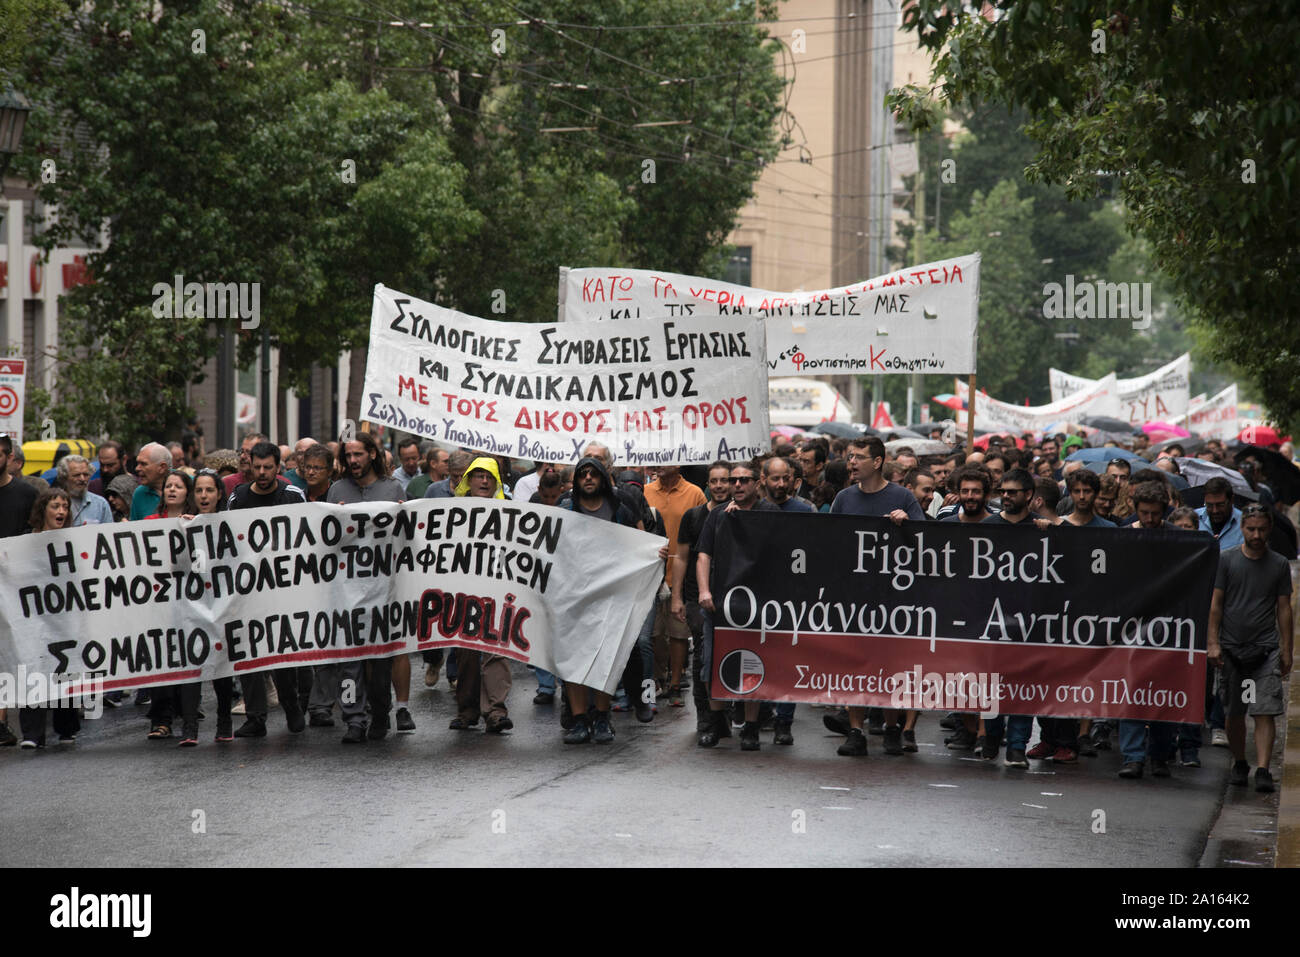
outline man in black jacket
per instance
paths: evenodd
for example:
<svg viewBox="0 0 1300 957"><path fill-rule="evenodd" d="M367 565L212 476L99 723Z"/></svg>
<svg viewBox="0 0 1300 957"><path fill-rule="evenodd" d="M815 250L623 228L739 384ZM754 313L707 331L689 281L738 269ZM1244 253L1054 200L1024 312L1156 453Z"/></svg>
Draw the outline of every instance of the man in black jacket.
<svg viewBox="0 0 1300 957"><path fill-rule="evenodd" d="M280 451L277 445L263 441L255 444L249 451L253 480L238 485L231 494L228 503L228 510L291 505L305 502L302 491L292 485L281 483L278 478ZM265 737L268 697L262 673L246 674L241 681L246 712L246 721L235 733L235 737ZM305 727L305 720L299 701L297 668L290 667L271 670L271 674L291 733L301 733Z"/></svg>

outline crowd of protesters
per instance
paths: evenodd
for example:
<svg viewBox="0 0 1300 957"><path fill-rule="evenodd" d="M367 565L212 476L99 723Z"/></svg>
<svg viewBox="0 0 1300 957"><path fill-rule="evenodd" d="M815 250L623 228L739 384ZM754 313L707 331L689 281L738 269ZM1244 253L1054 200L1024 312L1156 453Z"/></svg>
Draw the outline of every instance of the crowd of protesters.
<svg viewBox="0 0 1300 957"><path fill-rule="evenodd" d="M1143 434L1095 451L1091 461L1066 460L1086 444L1080 435L993 436L985 448L928 455L874 437L847 439L818 435L775 441L771 452L754 460L685 468L616 468L610 449L592 443L573 466L540 463L521 475L510 458L451 450L407 437L388 452L364 432L334 443L302 438L291 449L254 432L236 450L203 451L201 440L145 445L131 454L115 440L99 445L96 461L67 453L43 477L22 475L20 450L0 435L0 537L99 523L189 518L228 510L319 502L332 505L459 496L514 498L661 535L665 567L616 695L566 682L536 668L535 707L560 706L558 720L565 744L608 743L616 736L611 712L631 711L640 722L652 721L660 703L680 709L691 692L699 747L712 748L735 731L741 750L760 750L760 732L770 726L774 745L791 746L794 704L728 701L708 696L714 603L710 575L717 532L736 510L869 515L892 520L1178 530L1215 536L1221 552L1209 623L1205 724L1040 717L1034 745L1032 716L944 715L945 747L1025 770L1033 759L1068 765L1119 745L1122 778L1169 777L1173 766L1199 768L1205 727L1212 745L1230 749L1232 784L1249 784L1245 717L1254 719L1256 790L1273 790L1269 764L1284 679L1292 665L1290 561L1297 557L1296 508L1264 480L1273 455L1291 468L1291 450L1230 449L1220 442L1197 443L1191 458L1177 442L1152 450ZM266 736L269 709L283 709L289 734L333 726L337 710L348 745L413 731L410 655L397 656L216 679L216 742ZM423 653L425 687L435 688L444 675L456 699L450 730L505 734L513 728L508 705L513 679L508 659L466 649ZM917 711L850 708L827 711L822 724L843 739L837 754L861 758L876 734L887 756L916 753ZM192 683L136 690L134 704L147 707L148 739L199 745L200 685ZM44 747L48 717L61 744L73 744L81 727L76 707L21 708L16 735L0 711L0 746ZM126 699L116 691L104 703L121 708Z"/></svg>

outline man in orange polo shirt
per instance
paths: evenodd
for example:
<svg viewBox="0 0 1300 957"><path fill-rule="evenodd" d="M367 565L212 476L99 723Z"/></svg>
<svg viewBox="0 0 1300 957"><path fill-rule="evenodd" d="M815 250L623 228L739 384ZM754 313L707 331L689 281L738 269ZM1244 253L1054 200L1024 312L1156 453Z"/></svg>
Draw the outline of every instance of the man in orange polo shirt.
<svg viewBox="0 0 1300 957"><path fill-rule="evenodd" d="M660 467L656 480L644 486L644 500L662 516L669 543L676 543L681 518L690 509L704 504L706 499L699 487L682 479L679 466ZM684 703L682 695L682 676L689 648L690 628L686 623L673 617L671 613L671 593L664 587L657 602L654 629L656 672L660 674L662 658L661 649L666 643L670 668L669 691L670 707L682 707ZM673 563L678 560L670 549L666 569L667 581L672 582Z"/></svg>

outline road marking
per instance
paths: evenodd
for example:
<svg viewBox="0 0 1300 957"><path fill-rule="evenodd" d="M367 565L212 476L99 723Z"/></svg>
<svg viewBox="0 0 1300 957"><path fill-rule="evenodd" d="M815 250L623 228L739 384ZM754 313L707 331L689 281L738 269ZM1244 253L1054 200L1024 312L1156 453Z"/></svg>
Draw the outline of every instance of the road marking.
<svg viewBox="0 0 1300 957"><path fill-rule="evenodd" d="M930 787L935 788L942 788L955 789L960 787L958 785L950 784L929 784Z"/></svg>
<svg viewBox="0 0 1300 957"><path fill-rule="evenodd" d="M1034 804L1026 803L1022 802L1022 806L1034 808L1039 809L1046 809L1046 806Z"/></svg>
<svg viewBox="0 0 1300 957"><path fill-rule="evenodd" d="M823 806L823 810L830 810L843 811L852 810L852 808L845 806Z"/></svg>
<svg viewBox="0 0 1300 957"><path fill-rule="evenodd" d="M1227 859L1224 863L1233 864L1237 864L1251 866L1265 866L1263 863L1259 862L1234 859Z"/></svg>
<svg viewBox="0 0 1300 957"><path fill-rule="evenodd" d="M630 838L632 835L629 833L615 832L614 836L619 837L626 838Z"/></svg>
<svg viewBox="0 0 1300 957"><path fill-rule="evenodd" d="M1063 793L1059 792L1040 792L1040 795L1045 796L1063 796Z"/></svg>
<svg viewBox="0 0 1300 957"><path fill-rule="evenodd" d="M828 786L820 786L820 789L826 790L841 791L847 791L852 790L848 787Z"/></svg>

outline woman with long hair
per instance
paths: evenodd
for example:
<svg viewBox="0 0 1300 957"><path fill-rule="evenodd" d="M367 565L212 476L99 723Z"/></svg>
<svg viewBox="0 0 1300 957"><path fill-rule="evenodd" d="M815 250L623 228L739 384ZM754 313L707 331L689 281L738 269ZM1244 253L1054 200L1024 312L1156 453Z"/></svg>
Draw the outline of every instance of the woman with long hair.
<svg viewBox="0 0 1300 957"><path fill-rule="evenodd" d="M72 745L81 727L77 707L48 705L22 708L19 715L20 729L20 747L28 751L45 747L45 735L48 715L53 714L53 726L61 745ZM72 510L71 500L67 492L60 488L55 487L42 492L35 501L29 520L31 532L36 534L68 527Z"/></svg>
<svg viewBox="0 0 1300 957"><path fill-rule="evenodd" d="M205 468L195 474L192 491L197 515L216 514L226 510L227 502L223 482L215 469ZM201 683L196 681L179 686L179 695L183 726L179 747L195 747L198 743L198 730ZM233 742L231 709L233 700L233 676L213 679L213 685L217 700L217 729L215 737L216 742Z"/></svg>
<svg viewBox="0 0 1300 957"><path fill-rule="evenodd" d="M194 479L185 472L174 470L168 474L163 487L158 511L146 518L154 519L187 517L197 514L198 510L194 492Z"/></svg>
<svg viewBox="0 0 1300 957"><path fill-rule="evenodd" d="M193 517L198 511L194 493L194 479L186 473L178 470L172 470L165 479L158 509L155 513L145 516L146 519L176 519ZM153 688L150 708L148 715L151 727L147 737L151 740L161 740L171 738L174 717L181 705L180 693L181 685L169 685Z"/></svg>

